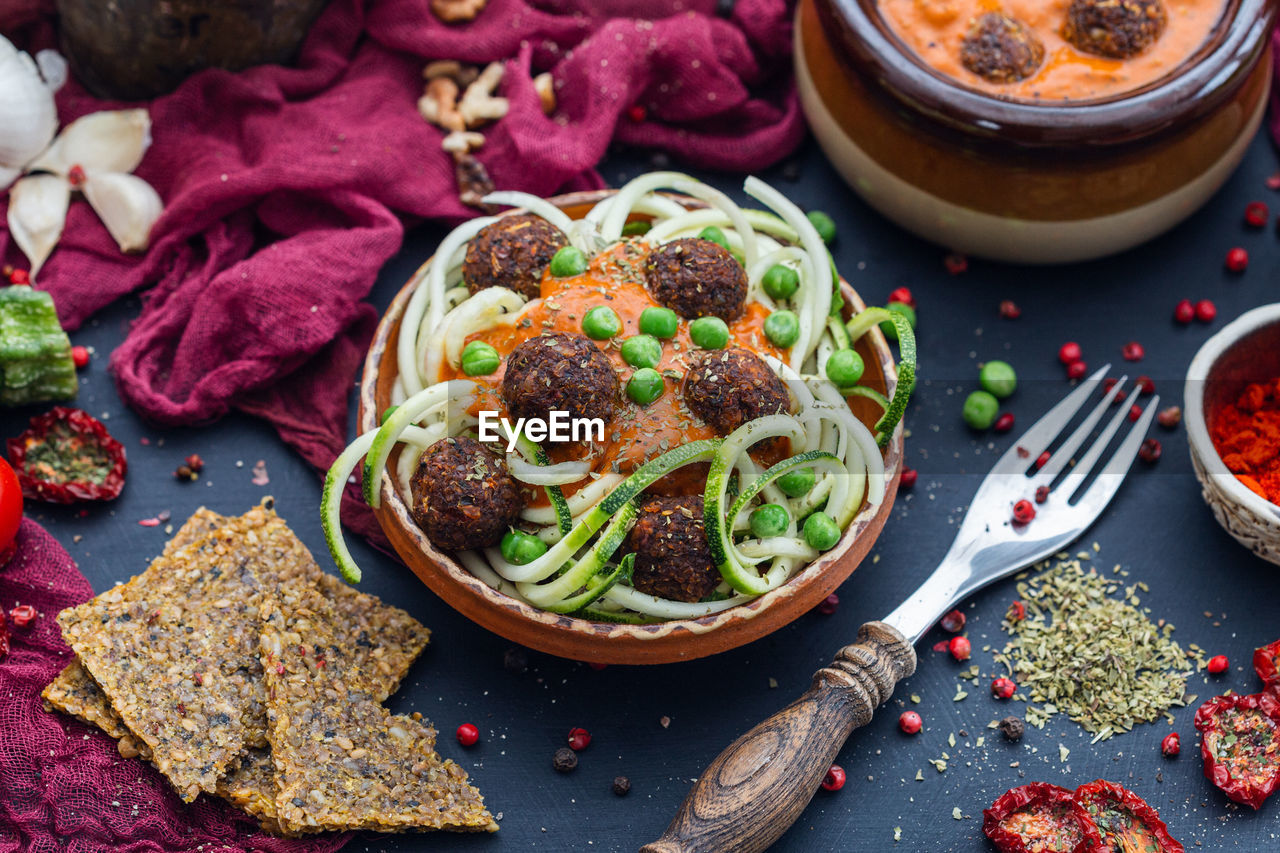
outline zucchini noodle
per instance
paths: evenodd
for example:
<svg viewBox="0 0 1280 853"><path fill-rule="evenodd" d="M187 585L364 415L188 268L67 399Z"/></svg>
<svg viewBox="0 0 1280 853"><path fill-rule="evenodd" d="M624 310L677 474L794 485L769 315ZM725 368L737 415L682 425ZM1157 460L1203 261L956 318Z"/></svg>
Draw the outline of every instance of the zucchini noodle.
<svg viewBox="0 0 1280 853"><path fill-rule="evenodd" d="M724 193L679 172L658 172L636 178L576 221L544 199L517 192L492 192L484 202L519 207L542 218L589 258L626 238L642 248L699 235L707 227L719 228L745 270L749 300L771 311L785 308L799 316L799 337L782 358L760 356L789 390L791 410L747 421L724 437L687 441L648 459L630 472L599 467L589 459L552 462L542 447L520 432L511 447L494 445L514 481L545 493L546 499L520 508L517 527L538 547L528 552L488 544L452 553L458 564L494 590L538 608L606 622L636 623L705 617L743 604L783 585L822 554L805 520L821 511L842 530L878 509L887 491L882 448L895 432L914 379L914 337L903 317L870 307L844 323L839 312L838 277L829 253L807 216L779 192L753 176L743 188L767 210L742 208ZM326 478L321 510L326 540L344 577L355 583L361 575L344 541L338 516L344 487L361 471L362 495L371 508L380 506L384 484L410 508L416 500L410 484L422 453L440 440L474 431L479 423L472 409L482 393L475 381L456 379L465 345L478 334L519 324L542 303L496 285L471 294L460 271L469 242L498 217L482 217L463 224L446 236L433 259L419 270L401 322L391 409L381 424L357 437L338 457ZM707 465L702 522L720 585L700 602L673 600L649 594L632 584L637 558L626 546L641 511L648 486L690 465ZM838 388L824 375L827 360L884 321L896 324L903 359L898 386L887 396L862 385ZM845 398L857 395L876 402L885 412L873 432L853 415ZM790 296L767 295L763 283L770 270L780 265L794 273L798 285ZM770 465L751 455L761 444L790 448L790 455ZM756 528L752 513L765 504L783 508L787 516L770 509L777 523ZM625 225L637 217L652 223L637 240L622 237ZM668 189L706 203L692 208L661 192ZM811 476L812 485L797 495L791 475Z"/></svg>

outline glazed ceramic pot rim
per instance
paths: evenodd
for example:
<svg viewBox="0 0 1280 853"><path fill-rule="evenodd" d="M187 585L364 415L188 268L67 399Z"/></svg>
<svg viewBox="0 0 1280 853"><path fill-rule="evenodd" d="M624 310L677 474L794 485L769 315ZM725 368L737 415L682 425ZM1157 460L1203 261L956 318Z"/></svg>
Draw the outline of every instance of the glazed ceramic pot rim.
<svg viewBox="0 0 1280 853"><path fill-rule="evenodd" d="M878 84L884 95L950 129L1025 146L1053 146L1086 149L1130 143L1183 126L1218 107L1242 83L1268 45L1278 6L1273 0L1227 0L1219 20L1202 45L1173 72L1134 90L1103 98L1066 102L1039 102L1011 99L984 93L931 67L895 34L878 11L877 0L818 0L819 11L828 34L837 38L854 65Z"/></svg>
<svg viewBox="0 0 1280 853"><path fill-rule="evenodd" d="M1189 445L1202 463L1208 475L1235 501L1253 511L1257 515L1280 523L1280 507L1256 494L1237 479L1225 465L1213 444L1209 434L1203 398L1206 383L1213 368L1226 353L1244 338L1267 327L1280 324L1280 302L1255 308L1243 314L1207 340L1196 354L1188 369L1184 390L1184 397Z"/></svg>

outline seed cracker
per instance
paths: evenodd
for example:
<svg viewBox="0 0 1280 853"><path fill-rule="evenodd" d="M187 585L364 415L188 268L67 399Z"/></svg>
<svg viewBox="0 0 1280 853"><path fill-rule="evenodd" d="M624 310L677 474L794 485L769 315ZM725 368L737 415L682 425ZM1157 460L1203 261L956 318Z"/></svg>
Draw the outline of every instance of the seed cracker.
<svg viewBox="0 0 1280 853"><path fill-rule="evenodd" d="M217 795L258 820L262 830L274 835L286 835L278 821L275 804L274 766L269 746L250 749L240 754L239 764L234 772L219 780L216 791Z"/></svg>
<svg viewBox="0 0 1280 853"><path fill-rule="evenodd" d="M331 605L322 595L304 594L267 612L261 635L262 658L268 697L269 735L276 772L276 808L280 825L288 832L359 829L391 831L410 829L497 830L498 826L484 806L480 793L468 783L465 771L434 753L435 729L410 717L389 714L369 693L369 678L357 665L348 645L339 642L332 629L337 622Z"/></svg>

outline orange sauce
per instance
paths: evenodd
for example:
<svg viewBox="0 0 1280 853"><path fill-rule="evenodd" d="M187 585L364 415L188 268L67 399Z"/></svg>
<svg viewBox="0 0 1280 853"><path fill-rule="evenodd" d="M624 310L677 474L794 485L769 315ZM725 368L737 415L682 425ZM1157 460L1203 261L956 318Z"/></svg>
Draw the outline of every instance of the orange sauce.
<svg viewBox="0 0 1280 853"><path fill-rule="evenodd" d="M497 411L509 418L501 397L501 386L507 357L521 342L548 332L581 332L581 318L590 308L606 304L622 320L622 331L611 340L594 342L612 362L623 393L612 422L606 424L604 442L561 444L546 442L544 446L552 460L590 459L593 472L629 474L639 465L681 444L715 436L715 432L685 406L680 391L690 352L696 350L689 337L689 322L681 318L675 338L662 341L663 355L657 368L666 382L662 396L647 406L639 406L624 395L627 380L635 370L622 359L619 346L626 338L639 333L639 318L645 308L657 306L645 287L643 267L648 247L637 241L625 241L598 254L582 275L560 279L545 273L541 285L541 298L527 304L518 323L474 333L466 341L481 340L493 346L504 359L497 372L485 377L465 377L460 368L444 365L444 379L468 378L477 383L477 400L468 412ZM729 324L730 345L781 358L785 354L770 343L762 329L770 310L758 303L747 303L745 314ZM700 493L705 485L705 470L697 477L692 466L686 466L689 476L665 481L668 492ZM567 496L592 481L588 479L562 487ZM546 496L540 488L534 498L534 505L546 505Z"/></svg>
<svg viewBox="0 0 1280 853"><path fill-rule="evenodd" d="M894 33L929 66L980 91L1022 100L1043 101L1084 100L1115 95L1136 89L1171 72L1201 46L1221 16L1224 0L1165 0L1168 24L1161 35L1147 50L1129 59L1117 60L1082 52L1063 39L1061 32L1071 0L878 0L879 11ZM966 69L960 60L962 39L974 17L996 10L1019 20L1040 39L1045 49L1045 58L1038 71L1022 81L1004 84L990 82Z"/></svg>

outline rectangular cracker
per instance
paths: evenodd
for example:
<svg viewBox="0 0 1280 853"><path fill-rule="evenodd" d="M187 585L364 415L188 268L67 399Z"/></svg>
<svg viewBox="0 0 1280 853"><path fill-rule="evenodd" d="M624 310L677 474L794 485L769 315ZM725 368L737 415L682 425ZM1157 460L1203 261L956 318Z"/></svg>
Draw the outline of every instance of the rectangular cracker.
<svg viewBox="0 0 1280 853"><path fill-rule="evenodd" d="M332 630L337 623L332 604L321 595L306 592L268 609L261 633L262 657L268 697L269 736L275 769L277 820L286 832L360 829L386 831L433 829L497 831L497 826L463 769L434 753L436 730L414 718L390 714L370 692L369 676L359 668L349 646L340 643Z"/></svg>
<svg viewBox="0 0 1280 853"><path fill-rule="evenodd" d="M269 746L249 749L241 753L238 766L231 774L219 780L215 794L258 820L262 830L274 835L286 834L278 822L275 804L274 766Z"/></svg>

